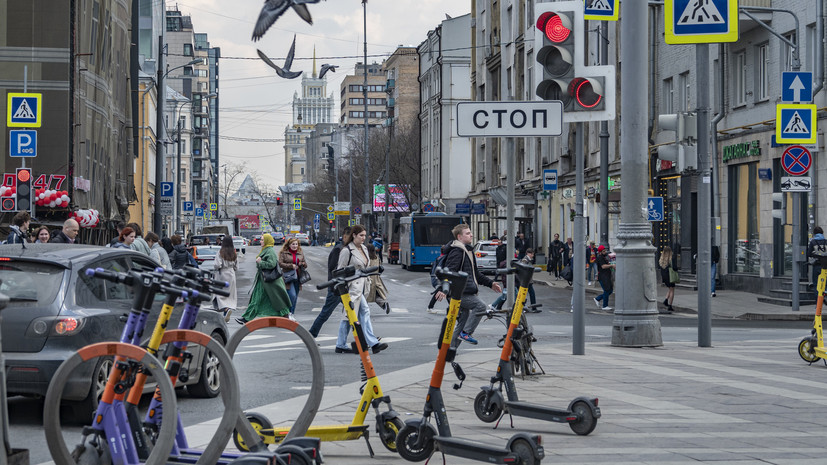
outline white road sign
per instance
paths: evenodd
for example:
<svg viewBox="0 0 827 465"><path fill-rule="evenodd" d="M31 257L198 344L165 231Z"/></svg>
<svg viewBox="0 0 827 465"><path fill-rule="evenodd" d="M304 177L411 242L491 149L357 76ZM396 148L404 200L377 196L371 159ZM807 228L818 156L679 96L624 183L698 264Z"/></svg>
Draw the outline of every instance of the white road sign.
<svg viewBox="0 0 827 465"><path fill-rule="evenodd" d="M533 136L558 136L562 134L563 111L563 104L559 101L487 101L483 102L462 102L457 104L457 135L461 137L510 137Z"/></svg>

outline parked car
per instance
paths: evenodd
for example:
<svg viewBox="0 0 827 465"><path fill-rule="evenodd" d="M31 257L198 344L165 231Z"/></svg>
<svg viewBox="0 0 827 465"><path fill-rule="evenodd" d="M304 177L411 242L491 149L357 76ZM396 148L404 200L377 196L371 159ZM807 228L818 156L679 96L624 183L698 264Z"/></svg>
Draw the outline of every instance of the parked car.
<svg viewBox="0 0 827 465"><path fill-rule="evenodd" d="M477 266L483 274L495 274L497 267L496 251L499 246L507 243L505 241L493 240L484 240L478 242L474 247L473 251L476 257Z"/></svg>
<svg viewBox="0 0 827 465"><path fill-rule="evenodd" d="M78 349L91 343L119 340L133 299L132 289L124 285L89 277L84 272L90 267L122 272L137 266L158 267L157 263L146 256L128 249L78 245L67 247L62 244L28 244L25 249L15 245L0 245L0 291L10 297L9 305L2 312L2 336L8 395L45 397L49 383L60 364ZM112 359L99 358L83 364L73 373L64 390L63 399L76 421L88 421L103 390L112 365ZM196 344L187 349L194 355L184 382L179 379L178 386L186 385L190 395L197 397L215 397L220 393L219 366L216 357ZM203 310L194 329L210 335L223 344L227 341L229 332L221 314L213 311ZM158 315L157 311L150 314L144 337L148 342ZM180 321L183 305L176 305L171 321ZM157 295L155 308L159 308L164 295ZM145 394L155 388L154 383L146 385Z"/></svg>
<svg viewBox="0 0 827 465"><path fill-rule="evenodd" d="M194 235L191 237L189 246L214 245L220 245L224 237L224 234L203 234L199 235Z"/></svg>
<svg viewBox="0 0 827 465"><path fill-rule="evenodd" d="M262 237L261 235L256 235L255 237L254 235L251 241L251 245L261 245L261 241Z"/></svg>
<svg viewBox="0 0 827 465"><path fill-rule="evenodd" d="M243 254L246 254L246 241L243 237L239 236L232 236L232 238L236 252Z"/></svg>
<svg viewBox="0 0 827 465"><path fill-rule="evenodd" d="M221 248L220 246L210 245L205 245L196 247L194 257L200 269L210 271L214 270L214 262Z"/></svg>
<svg viewBox="0 0 827 465"><path fill-rule="evenodd" d="M280 245L284 243L285 241L285 235L281 232L273 232L271 234L274 239L276 245Z"/></svg>
<svg viewBox="0 0 827 465"><path fill-rule="evenodd" d="M293 236L299 241L299 244L305 246L309 246L310 244L309 238L308 234L304 233L297 233Z"/></svg>

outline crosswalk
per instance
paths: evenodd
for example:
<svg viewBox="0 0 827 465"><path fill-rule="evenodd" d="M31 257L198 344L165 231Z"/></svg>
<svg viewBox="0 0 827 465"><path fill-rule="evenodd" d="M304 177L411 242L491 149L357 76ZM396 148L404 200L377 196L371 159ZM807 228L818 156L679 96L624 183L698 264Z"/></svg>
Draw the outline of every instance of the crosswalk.
<svg viewBox="0 0 827 465"><path fill-rule="evenodd" d="M283 340L284 334L273 333L272 335L264 334L261 335L253 334L246 336L239 349L235 352L235 356L246 355L255 355L272 352L285 351L305 351L307 350L302 341L298 339ZM320 336L315 339L318 345L320 350L334 350L337 337L333 336ZM411 339L407 337L383 337L381 341L389 344L404 341Z"/></svg>

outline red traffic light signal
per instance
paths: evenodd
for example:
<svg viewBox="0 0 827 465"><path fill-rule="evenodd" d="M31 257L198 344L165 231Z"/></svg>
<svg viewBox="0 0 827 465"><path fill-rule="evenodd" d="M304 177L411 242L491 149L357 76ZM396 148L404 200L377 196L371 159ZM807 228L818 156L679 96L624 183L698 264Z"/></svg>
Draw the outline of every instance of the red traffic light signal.
<svg viewBox="0 0 827 465"><path fill-rule="evenodd" d="M281 197L277 197L276 200L276 204L278 205L282 205L282 202Z"/></svg>
<svg viewBox="0 0 827 465"><path fill-rule="evenodd" d="M32 207L32 173L30 168L17 168L16 175L16 206L18 211L31 211Z"/></svg>

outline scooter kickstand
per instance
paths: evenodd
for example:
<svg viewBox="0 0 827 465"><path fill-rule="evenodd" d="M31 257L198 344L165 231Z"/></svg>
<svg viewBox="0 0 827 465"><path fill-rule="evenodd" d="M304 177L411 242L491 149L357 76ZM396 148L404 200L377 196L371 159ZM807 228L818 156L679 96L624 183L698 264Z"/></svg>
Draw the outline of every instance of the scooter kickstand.
<svg viewBox="0 0 827 465"><path fill-rule="evenodd" d="M374 456L374 452L369 442L369 435L367 431L366 430L366 434L364 436L369 453L371 458L375 457Z"/></svg>
<svg viewBox="0 0 827 465"><path fill-rule="evenodd" d="M497 429L498 426L503 417L505 416L506 412L507 411L503 410L493 429ZM513 426L513 420L512 422L512 428Z"/></svg>

